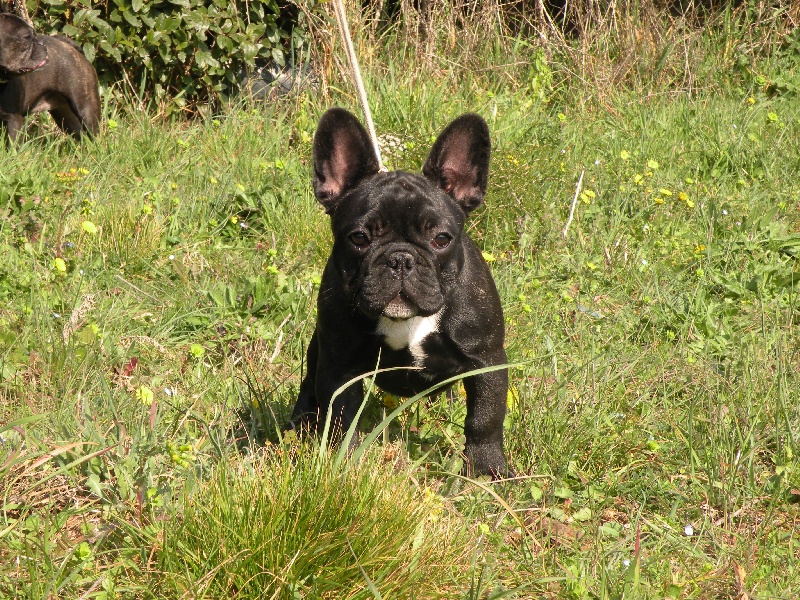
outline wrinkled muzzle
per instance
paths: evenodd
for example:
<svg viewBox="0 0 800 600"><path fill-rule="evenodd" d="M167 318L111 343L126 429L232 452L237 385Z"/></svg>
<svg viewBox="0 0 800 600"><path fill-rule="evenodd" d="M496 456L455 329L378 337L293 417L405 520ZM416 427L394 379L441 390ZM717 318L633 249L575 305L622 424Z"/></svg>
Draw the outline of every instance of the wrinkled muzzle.
<svg viewBox="0 0 800 600"><path fill-rule="evenodd" d="M437 265L413 246L408 244L394 244L362 262L360 287L357 296L358 307L364 314L372 318L383 316L394 319L407 319L418 315L427 316L436 313L444 304L444 297L440 283Z"/></svg>

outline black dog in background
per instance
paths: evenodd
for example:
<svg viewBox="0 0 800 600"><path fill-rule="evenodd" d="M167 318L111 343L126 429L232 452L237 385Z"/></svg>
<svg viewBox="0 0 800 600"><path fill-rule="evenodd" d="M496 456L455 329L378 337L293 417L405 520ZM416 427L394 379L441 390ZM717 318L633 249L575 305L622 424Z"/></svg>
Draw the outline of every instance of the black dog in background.
<svg viewBox="0 0 800 600"><path fill-rule="evenodd" d="M486 191L490 154L490 136L486 122L476 114L464 114L448 125L434 143L420 176L400 171L379 173L378 161L366 130L350 112L332 108L321 119L314 140L314 193L331 218L334 240L332 253L323 274L318 299L318 321L307 352L308 373L302 383L290 427L313 430L323 425L329 410L335 429L347 431L363 399L363 386L354 383L332 401L333 393L350 379L379 367L415 367L379 373L376 382L383 389L399 396L411 396L451 378L479 368L506 364L503 311L491 272L478 247L464 231L465 219L482 203ZM472 474L488 474L495 478L509 475L503 448L503 423L506 410L508 380L506 368L466 377L467 413L465 424L465 472Z"/></svg>
<svg viewBox="0 0 800 600"><path fill-rule="evenodd" d="M96 72L77 44L65 37L37 35L24 20L12 14L0 14L0 121L4 123L9 137L13 141L18 135L28 114L49 111L60 129L78 139L86 132L96 134L99 128L101 109Z"/></svg>

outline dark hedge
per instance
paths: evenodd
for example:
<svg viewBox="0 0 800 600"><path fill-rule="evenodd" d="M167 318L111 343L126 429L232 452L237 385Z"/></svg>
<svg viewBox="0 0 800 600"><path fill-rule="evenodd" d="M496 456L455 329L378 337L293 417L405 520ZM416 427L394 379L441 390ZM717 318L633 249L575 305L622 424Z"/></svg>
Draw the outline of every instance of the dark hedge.
<svg viewBox="0 0 800 600"><path fill-rule="evenodd" d="M172 106L189 106L231 95L239 89L241 72L272 60L282 66L292 54L302 56L308 47L305 15L294 4L272 0L109 0L102 2L84 0L40 0L36 8L28 4L35 27L43 33L63 33L81 45L87 58L93 63L102 83L124 82L139 96ZM311 10L321 2L304 0L305 10Z"/></svg>

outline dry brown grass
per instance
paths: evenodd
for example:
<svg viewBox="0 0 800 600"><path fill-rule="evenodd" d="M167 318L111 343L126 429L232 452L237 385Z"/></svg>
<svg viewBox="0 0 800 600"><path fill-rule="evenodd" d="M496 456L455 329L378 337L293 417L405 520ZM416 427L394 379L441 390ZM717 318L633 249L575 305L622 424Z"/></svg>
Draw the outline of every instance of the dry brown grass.
<svg viewBox="0 0 800 600"><path fill-rule="evenodd" d="M623 87L648 94L664 92L692 93L716 84L708 74L745 56L762 56L773 51L800 23L800 4L788 1L744 3L733 9L726 3L691 1L679 4L662 0L644 0L636 3L592 0L565 2L561 12L552 6L557 2L508 0L453 0L433 3L399 0L399 14L390 22L380 16L380 2L365 3L347 0L348 19L362 69L381 74L387 67L387 56L428 77L442 77L457 71L491 72L520 85L540 48L544 52L561 82L590 91L586 96L605 106L613 93ZM333 15L307 12L314 41L316 63L320 66L322 89L327 92L328 84L351 80Z"/></svg>

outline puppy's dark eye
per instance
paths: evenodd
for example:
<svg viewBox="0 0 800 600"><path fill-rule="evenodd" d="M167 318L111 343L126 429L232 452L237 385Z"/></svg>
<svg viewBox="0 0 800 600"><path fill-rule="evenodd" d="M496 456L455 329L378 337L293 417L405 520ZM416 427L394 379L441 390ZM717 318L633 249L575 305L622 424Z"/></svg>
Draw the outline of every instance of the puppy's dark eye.
<svg viewBox="0 0 800 600"><path fill-rule="evenodd" d="M436 235L432 241L432 245L437 249L444 249L449 245L452 240L452 236L446 233L440 233Z"/></svg>
<svg viewBox="0 0 800 600"><path fill-rule="evenodd" d="M349 238L352 244L358 248L366 248L369 244L369 238L363 231L358 231L351 234Z"/></svg>

